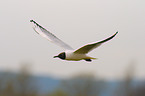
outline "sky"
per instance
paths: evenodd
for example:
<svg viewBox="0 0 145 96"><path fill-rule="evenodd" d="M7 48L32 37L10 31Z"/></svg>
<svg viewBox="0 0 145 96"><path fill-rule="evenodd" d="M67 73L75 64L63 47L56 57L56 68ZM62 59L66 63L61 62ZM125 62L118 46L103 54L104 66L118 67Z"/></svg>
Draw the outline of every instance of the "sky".
<svg viewBox="0 0 145 96"><path fill-rule="evenodd" d="M0 7L0 24L1 28L0 33L0 71L7 71L18 72L23 64L27 64L29 67L32 74L38 74L56 77L57 78L68 78L80 73L90 73L100 77L100 78L112 80L116 79L120 79L124 76L126 71L130 65L133 65L135 70L134 75L137 78L145 79L145 74L144 70L145 66L145 43L144 45L145 39L145 0L1 0ZM30 23L31 18L37 22L48 30L54 34L59 38L71 46L75 49L79 48L85 44L105 39L113 34L117 31L119 32L116 37L89 53L88 55L99 59L90 63L83 61L76 62L72 61L64 61L59 59L55 59L52 57L63 51L60 47L53 44L44 38L34 32Z"/></svg>

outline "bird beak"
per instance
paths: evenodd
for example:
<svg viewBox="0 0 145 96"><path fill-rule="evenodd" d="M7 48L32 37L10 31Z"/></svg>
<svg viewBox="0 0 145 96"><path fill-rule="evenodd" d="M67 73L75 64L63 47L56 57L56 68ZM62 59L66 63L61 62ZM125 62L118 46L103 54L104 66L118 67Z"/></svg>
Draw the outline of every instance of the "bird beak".
<svg viewBox="0 0 145 96"><path fill-rule="evenodd" d="M55 56L52 58L57 58L59 56Z"/></svg>

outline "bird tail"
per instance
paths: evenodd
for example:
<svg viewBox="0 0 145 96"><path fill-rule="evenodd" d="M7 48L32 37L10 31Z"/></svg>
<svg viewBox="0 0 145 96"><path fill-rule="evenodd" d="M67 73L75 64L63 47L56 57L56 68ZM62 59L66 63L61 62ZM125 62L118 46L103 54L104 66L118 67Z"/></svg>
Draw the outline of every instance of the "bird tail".
<svg viewBox="0 0 145 96"><path fill-rule="evenodd" d="M90 62L92 61L92 59L96 59L98 58L88 57L83 60Z"/></svg>
<svg viewBox="0 0 145 96"><path fill-rule="evenodd" d="M84 59L94 59L94 60L99 58L87 57Z"/></svg>

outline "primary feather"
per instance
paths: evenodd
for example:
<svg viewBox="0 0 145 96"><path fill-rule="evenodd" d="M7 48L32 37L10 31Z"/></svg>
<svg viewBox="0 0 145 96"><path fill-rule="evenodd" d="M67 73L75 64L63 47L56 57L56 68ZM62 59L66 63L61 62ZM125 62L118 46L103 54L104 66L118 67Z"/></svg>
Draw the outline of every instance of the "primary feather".
<svg viewBox="0 0 145 96"><path fill-rule="evenodd" d="M55 35L48 31L37 23L33 20L31 20L29 21L33 23L33 29L39 34L48 40L63 48L66 50L73 50L73 48L68 45L55 36Z"/></svg>

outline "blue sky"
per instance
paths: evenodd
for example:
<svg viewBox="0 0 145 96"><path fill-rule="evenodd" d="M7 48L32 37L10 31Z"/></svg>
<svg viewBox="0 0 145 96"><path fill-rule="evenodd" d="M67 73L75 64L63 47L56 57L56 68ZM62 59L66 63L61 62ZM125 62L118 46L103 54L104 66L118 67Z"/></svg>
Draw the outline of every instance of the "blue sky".
<svg viewBox="0 0 145 96"><path fill-rule="evenodd" d="M11 0L2 0L0 4L0 22L1 29L0 34L0 42L1 46L0 55L0 70L19 71L21 66L24 62L27 63L30 68L32 73L37 74L49 75L56 77L67 78L79 73L92 73L97 75L105 79L119 79L123 78L125 72L130 65L133 60L134 62L135 70L135 74L136 78L144 78L145 76L144 71L145 65L145 43L144 45L145 37L145 11L144 0ZM50 31L62 40L70 45L75 49L80 47L85 44L101 40L113 34L117 31L119 32L115 38L89 53L89 55L100 59L91 62L93 63L88 63L84 61L76 62L72 62L64 61L57 59L53 59L53 56L57 55L62 49L43 38L34 32L31 25L29 21L31 19L33 19L48 30Z"/></svg>

